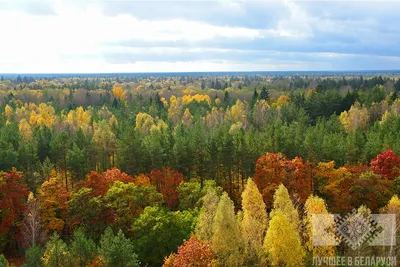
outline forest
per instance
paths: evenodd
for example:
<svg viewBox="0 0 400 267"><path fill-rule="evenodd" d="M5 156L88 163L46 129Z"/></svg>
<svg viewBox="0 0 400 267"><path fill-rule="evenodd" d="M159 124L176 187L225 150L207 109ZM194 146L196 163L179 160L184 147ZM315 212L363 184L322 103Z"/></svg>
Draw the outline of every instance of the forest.
<svg viewBox="0 0 400 267"><path fill-rule="evenodd" d="M400 247L363 247L353 250L345 246L316 247L312 245L311 220L313 214L346 214L354 210L363 217L373 213L396 214L398 231L400 227L400 81L399 74L387 73L282 74L232 73L197 73L174 75L109 75L45 76L3 75L0 79L0 266L49 267L90 266L95 267L161 266L170 267L193 266L312 266L313 257L355 255L361 251L387 256L400 255ZM391 266L380 261L376 266Z"/></svg>

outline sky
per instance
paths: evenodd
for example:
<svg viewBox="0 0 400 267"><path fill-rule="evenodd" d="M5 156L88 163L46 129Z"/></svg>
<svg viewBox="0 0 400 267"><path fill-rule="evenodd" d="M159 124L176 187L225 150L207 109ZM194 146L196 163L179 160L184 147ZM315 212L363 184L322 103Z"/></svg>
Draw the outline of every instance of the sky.
<svg viewBox="0 0 400 267"><path fill-rule="evenodd" d="M90 73L123 72L187 72L220 71L351 70L400 70L400 1L312 1L278 0L240 1L220 0L187 1L88 0L0 0L0 73Z"/></svg>

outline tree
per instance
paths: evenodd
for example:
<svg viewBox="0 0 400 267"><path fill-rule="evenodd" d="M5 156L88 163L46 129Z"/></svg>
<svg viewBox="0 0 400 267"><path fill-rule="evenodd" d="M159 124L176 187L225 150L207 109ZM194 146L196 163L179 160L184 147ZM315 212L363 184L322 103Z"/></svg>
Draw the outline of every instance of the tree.
<svg viewBox="0 0 400 267"><path fill-rule="evenodd" d="M67 246L60 238L57 233L54 233L49 240L46 245L46 249L42 258L45 267L57 267L61 266L66 267L73 266L71 256Z"/></svg>
<svg viewBox="0 0 400 267"><path fill-rule="evenodd" d="M194 211L173 212L169 211L165 208L157 206L147 206L141 215L132 223L132 231L134 234L134 241L136 251L142 264L148 264L148 266L158 266L162 265L164 257L168 256L172 251L176 251L179 246L182 245L184 239L188 239L194 227L195 220L198 212Z"/></svg>
<svg viewBox="0 0 400 267"><path fill-rule="evenodd" d="M195 181L188 181L190 182L179 183L181 184L177 187L177 191L179 200L179 209L182 210L192 209L197 207L201 208L201 200L204 195L204 191L201 189L201 185L199 182Z"/></svg>
<svg viewBox="0 0 400 267"><path fill-rule="evenodd" d="M58 134L57 134L50 144L53 157L55 159L56 165L58 168L58 170L62 171L64 177L66 190L68 191L68 186L67 165L67 160L68 142L69 138L67 133L66 132L62 132Z"/></svg>
<svg viewBox="0 0 400 267"><path fill-rule="evenodd" d="M21 226L26 208L26 201L28 194L28 188L23 183L22 179L23 179L22 175L14 169L11 172L7 173L0 172L0 243L0 250L1 252L8 243L12 247L21 237Z"/></svg>
<svg viewBox="0 0 400 267"><path fill-rule="evenodd" d="M264 238L267 225L267 216L265 203L263 201L262 196L258 190L253 180L249 179L248 180L244 190L242 194L242 204L243 218L241 224L241 229L245 247L246 259L248 262L248 264L253 266L262 263L263 245Z"/></svg>
<svg viewBox="0 0 400 267"><path fill-rule="evenodd" d="M21 266L24 267L44 267L43 262L41 258L43 253L42 254L42 249L38 246L34 244L33 246L32 246L26 251L25 256L26 262Z"/></svg>
<svg viewBox="0 0 400 267"><path fill-rule="evenodd" d="M306 240L306 248L311 252L313 257L331 257L335 256L335 246L318 246L314 245L313 240L313 236L319 239L323 238L326 242L335 243L335 237L334 233L329 231L334 231L335 224L333 215L329 215L324 201L321 197L310 195L305 203L305 210L304 225L305 231L304 235ZM313 221L313 215L328 215L325 217L318 217L320 220Z"/></svg>
<svg viewBox="0 0 400 267"><path fill-rule="evenodd" d="M215 189L209 189L206 194L203 198L203 204L196 228L196 236L200 241L204 241L211 240L214 232L213 230L214 220L219 201L219 197Z"/></svg>
<svg viewBox="0 0 400 267"><path fill-rule="evenodd" d="M108 223L111 222L111 213L105 209L105 204L102 196L93 196L93 189L84 187L74 192L70 195L68 203L68 213L70 221L70 224L73 229L79 227L84 230L87 234L93 238L100 236L106 228Z"/></svg>
<svg viewBox="0 0 400 267"><path fill-rule="evenodd" d="M279 185L284 182L284 179L287 175L287 169L285 168L287 160L283 154L279 153L276 154L272 153L267 153L259 158L256 163L256 171L254 175L254 180L263 197L265 203L269 209L272 205L272 198L273 194Z"/></svg>
<svg viewBox="0 0 400 267"><path fill-rule="evenodd" d="M179 200L177 190L177 188L183 180L183 175L177 171L173 169L169 168L163 168L160 170L153 169L150 174L150 178L151 182L155 185L158 191L162 193L166 205L172 209L176 209L179 204Z"/></svg>
<svg viewBox="0 0 400 267"><path fill-rule="evenodd" d="M100 247L99 252L105 267L112 267L116 266L121 267L140 267L139 262L137 258L133 244L129 239L125 237L121 230L119 231L117 235L114 235L111 228L107 228L104 234L101 238L100 243Z"/></svg>
<svg viewBox="0 0 400 267"><path fill-rule="evenodd" d="M283 215L287 217L288 221L293 225L294 229L296 229L297 230L300 224L298 211L297 210L294 206L290 198L289 193L285 186L282 183L275 192L274 196L273 209L271 212L271 218L277 210L281 211Z"/></svg>
<svg viewBox="0 0 400 267"><path fill-rule="evenodd" d="M399 255L398 254L400 247L400 246L395 247L395 244L399 244L398 241L400 237L399 231L400 229L400 200L397 195L394 195L390 200L387 205L388 206L384 207L383 211L389 214L394 214L396 218L396 220L395 229L391 229L391 233L396 233L391 235L397 239L395 240L391 240L391 242L392 246L390 247L389 256Z"/></svg>
<svg viewBox="0 0 400 267"><path fill-rule="evenodd" d="M97 249L96 245L92 239L86 237L81 229L76 229L78 230L75 230L73 235L73 239L70 246L70 254L75 266L85 267L93 261L97 254Z"/></svg>
<svg viewBox="0 0 400 267"><path fill-rule="evenodd" d="M45 181L42 185L39 190L39 202L43 225L47 231L60 233L64 228L66 220L67 212L68 208L67 203L67 199L69 194L66 189L62 184L58 182L56 178L50 178L49 181Z"/></svg>
<svg viewBox="0 0 400 267"><path fill-rule="evenodd" d="M116 147L116 137L107 121L103 120L98 123L94 123L94 127L93 140L98 146L98 153L101 164L101 169L104 170L110 168L110 166L114 166L114 155ZM110 157L112 157L112 162L110 162Z"/></svg>
<svg viewBox="0 0 400 267"><path fill-rule="evenodd" d="M87 173L86 169L85 150L79 148L74 142L72 149L69 149L67 153L67 169L71 172L72 180L75 182L79 181L84 179L85 174Z"/></svg>
<svg viewBox="0 0 400 267"><path fill-rule="evenodd" d="M297 230L290 221L286 215L279 209L272 212L271 218L267 232L265 237L264 246L265 251L269 254L270 258L270 263L274 266L280 266L282 265L290 267L295 267L304 266L303 262L303 258L305 253L301 245L301 241L300 236Z"/></svg>
<svg viewBox="0 0 400 267"><path fill-rule="evenodd" d="M105 195L111 186L117 181L125 183L133 182L134 181L132 177L125 173L120 171L119 169L114 168L100 174L98 172L92 171L86 176L85 187L90 188L93 190L92 192L94 196Z"/></svg>
<svg viewBox="0 0 400 267"><path fill-rule="evenodd" d="M266 87L267 86L263 86L262 90L259 97L260 97L261 100L263 100L267 101L269 98L269 93Z"/></svg>
<svg viewBox="0 0 400 267"><path fill-rule="evenodd" d="M214 259L214 254L211 248L211 243L208 241L201 241L197 240L193 235L189 240L184 240L184 244L178 248L178 252L172 255L173 261L173 267L184 267L188 266L197 267L203 267L211 266Z"/></svg>
<svg viewBox="0 0 400 267"><path fill-rule="evenodd" d="M391 194L388 183L380 176L370 171L361 174L355 179L349 190L350 196L350 202L354 208L364 205L376 213L380 207L384 206L390 198Z"/></svg>
<svg viewBox="0 0 400 267"><path fill-rule="evenodd" d="M388 149L383 152L379 154L373 159L371 160L370 165L372 170L377 174L379 174L389 180L393 180L397 177L400 176L400 157L395 154L392 150Z"/></svg>
<svg viewBox="0 0 400 267"><path fill-rule="evenodd" d="M146 206L150 206L160 204L162 203L162 195L157 192L154 186L137 186L133 183L123 183L117 180L105 195L106 206L112 210L114 220L111 222L115 229L122 229L123 232L127 234L130 229L132 223L143 211Z"/></svg>
<svg viewBox="0 0 400 267"><path fill-rule="evenodd" d="M234 210L234 206L232 201L226 192L224 192L221 197L216 211L213 227L213 235L211 239L212 248L215 253L218 260L225 266L233 266L240 265L241 256L242 248L242 242L238 220L235 215Z"/></svg>
<svg viewBox="0 0 400 267"><path fill-rule="evenodd" d="M36 245L40 245L44 243L46 238L46 234L42 226L42 218L41 218L39 202L34 196L32 192L29 195L27 203L27 208L22 225L22 231L24 243L27 247L31 247Z"/></svg>
<svg viewBox="0 0 400 267"><path fill-rule="evenodd" d="M0 266L9 267L9 263L3 254L0 254Z"/></svg>

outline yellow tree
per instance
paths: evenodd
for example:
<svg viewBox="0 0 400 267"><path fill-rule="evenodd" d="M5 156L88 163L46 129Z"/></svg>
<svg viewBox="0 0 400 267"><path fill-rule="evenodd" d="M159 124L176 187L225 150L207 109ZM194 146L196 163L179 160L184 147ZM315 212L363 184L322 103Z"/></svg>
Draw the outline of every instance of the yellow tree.
<svg viewBox="0 0 400 267"><path fill-rule="evenodd" d="M212 240L211 239L213 235L213 228L214 220L219 201L219 197L215 189L210 188L207 192L203 199L203 205L199 217L196 228L195 234L197 238L202 241Z"/></svg>
<svg viewBox="0 0 400 267"><path fill-rule="evenodd" d="M384 209L388 214L395 214L396 216L396 229L392 229L392 233L396 233L395 234L391 236L396 237L397 240L391 240L392 242L390 243L395 244L399 244L400 236L400 200L397 195L394 195L390 200L387 205ZM398 255L400 246L395 247L393 244L390 248L389 256ZM397 255L396 253L397 250Z"/></svg>
<svg viewBox="0 0 400 267"><path fill-rule="evenodd" d="M113 92L113 96L117 99L123 102L124 101L126 100L126 93L122 88L121 86L117 85L115 85L112 91Z"/></svg>
<svg viewBox="0 0 400 267"><path fill-rule="evenodd" d="M151 131L150 130L155 123L154 124L154 120L152 116L146 113L142 112L141 112L137 114L136 119L136 123L135 130L143 134L147 134Z"/></svg>
<svg viewBox="0 0 400 267"><path fill-rule="evenodd" d="M171 96L170 101L170 105L168 111L168 118L172 123L174 125L179 122L183 106L182 99L179 97Z"/></svg>
<svg viewBox="0 0 400 267"><path fill-rule="evenodd" d="M266 252L269 256L270 262L273 266L280 266L297 267L304 266L303 259L305 254L303 249L301 245L301 241L299 233L297 230L282 211L278 209L273 212L270 219L269 227L266 234L264 244L264 248Z"/></svg>
<svg viewBox="0 0 400 267"><path fill-rule="evenodd" d="M193 117L188 108L186 108L182 118L182 124L188 127L192 126L193 124Z"/></svg>
<svg viewBox="0 0 400 267"><path fill-rule="evenodd" d="M367 126L368 120L368 111L366 107L362 107L357 101L354 105L352 105L349 111L344 111L340 114L339 119L340 121L343 125L347 132L352 131L353 131L359 127L359 128L363 129Z"/></svg>
<svg viewBox="0 0 400 267"><path fill-rule="evenodd" d="M13 116L13 111L12 107L11 107L7 104L5 107L5 109L4 114L8 121L11 121Z"/></svg>
<svg viewBox="0 0 400 267"><path fill-rule="evenodd" d="M55 112L54 108L50 105L44 104L46 103L41 103L39 106L38 111L39 109L39 116L37 120L37 124L46 126L47 128L51 128L53 126L55 119Z"/></svg>
<svg viewBox="0 0 400 267"><path fill-rule="evenodd" d="M329 232L325 229L329 229L332 231L335 229L334 219L333 215L329 215L326 206L325 201L320 197L310 195L305 203L305 215L304 219L305 233L306 246L309 252L311 252L313 256L326 257L335 256L335 246L313 246L313 236L320 239L322 238L325 244L328 243L335 244L335 236L333 232ZM314 222L313 219L313 215L325 215L323 216L314 217Z"/></svg>
<svg viewBox="0 0 400 267"><path fill-rule="evenodd" d="M275 192L274 196L273 209L271 212L271 219L275 211L280 211L287 217L289 222L292 224L295 229L299 229L299 217L297 209L294 206L290 198L287 188L282 184L281 184Z"/></svg>
<svg viewBox="0 0 400 267"><path fill-rule="evenodd" d="M32 129L30 125L26 120L27 119L21 119L21 121L19 123L19 130L21 134L25 140L29 140L28 141L32 139Z"/></svg>
<svg viewBox="0 0 400 267"><path fill-rule="evenodd" d="M94 129L93 140L98 146L99 151L99 155L102 157L102 161L103 169L107 169L109 166L107 158L108 160L112 155L112 166L114 166L114 154L116 147L116 137L111 128L107 122L107 121L104 121L104 120L94 124Z"/></svg>
<svg viewBox="0 0 400 267"><path fill-rule="evenodd" d="M56 178L50 178L49 181L45 181L41 186L39 190L39 203L40 211L42 215L42 219L43 225L47 231L55 231L60 233L64 227L67 214L67 203L68 193L62 183L59 183Z"/></svg>
<svg viewBox="0 0 400 267"><path fill-rule="evenodd" d="M221 197L217 208L216 213L214 220L213 229L214 232L212 238L211 237L212 248L215 253L217 258L222 265L223 266L241 266L241 258L242 243L239 224L234 211L234 205L232 201L226 192L224 192Z"/></svg>
<svg viewBox="0 0 400 267"><path fill-rule="evenodd" d="M248 179L246 186L242 194L242 204L243 218L241 222L241 229L244 242L246 256L246 260L251 266L263 264L263 244L267 223L267 219L266 206L258 189L252 179Z"/></svg>

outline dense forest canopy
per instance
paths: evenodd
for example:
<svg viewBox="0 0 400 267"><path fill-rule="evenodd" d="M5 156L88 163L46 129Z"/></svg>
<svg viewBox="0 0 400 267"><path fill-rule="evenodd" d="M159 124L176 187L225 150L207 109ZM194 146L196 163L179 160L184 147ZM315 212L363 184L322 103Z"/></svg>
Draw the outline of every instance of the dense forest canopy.
<svg viewBox="0 0 400 267"><path fill-rule="evenodd" d="M397 73L307 73L235 73L79 75L0 75L0 250L10 259L24 257L28 266L159 266L200 266L204 263L224 266L307 265L313 255L334 255L347 250L316 251L309 243L307 227L313 211L345 213L357 208L360 212L389 212L400 214L400 203L396 195L400 193L400 80ZM292 255L276 254L276 247L293 248ZM283 228L289 233L287 240L274 238ZM282 201L293 210L279 210Z"/></svg>

